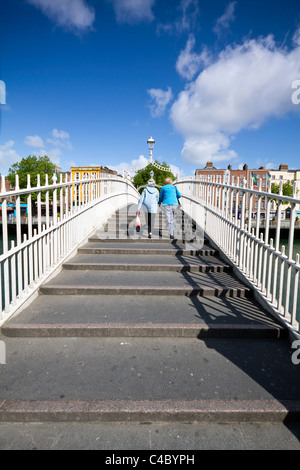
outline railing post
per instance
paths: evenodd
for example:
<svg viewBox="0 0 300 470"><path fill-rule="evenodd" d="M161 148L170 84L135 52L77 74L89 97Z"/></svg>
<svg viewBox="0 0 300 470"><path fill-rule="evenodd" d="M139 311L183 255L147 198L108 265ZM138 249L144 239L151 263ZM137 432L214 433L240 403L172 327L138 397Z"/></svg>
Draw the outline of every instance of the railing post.
<svg viewBox="0 0 300 470"><path fill-rule="evenodd" d="M4 195L2 202L2 236L3 250L3 254L7 254L8 250L8 238L7 215L7 199ZM4 262L4 268L3 272L4 278L3 280L4 284L4 307L6 311L10 308L9 307L9 263L7 258ZM5 176L3 174L1 177L1 190L3 194L6 194L5 180ZM3 306L3 302L2 301L1 310Z"/></svg>
<svg viewBox="0 0 300 470"><path fill-rule="evenodd" d="M291 206L290 225L289 229L288 250L287 255L288 261L292 261L293 259L294 233L295 225L295 203L292 203ZM286 295L285 300L284 315L287 316L289 312L290 293L291 281L291 272L292 268L289 262L287 267L286 290ZM295 198L297 190L296 185L296 181L294 181L293 188L293 198Z"/></svg>
<svg viewBox="0 0 300 470"><path fill-rule="evenodd" d="M280 239L281 223L281 214L282 200L280 199L278 200L277 211L277 221L276 226L275 247L275 252L279 252ZM276 301L277 280L278 274L278 256L275 256L274 267L274 278L273 282L272 299L272 303L275 303ZM282 195L283 186L282 181L280 181L279 186L279 195Z"/></svg>

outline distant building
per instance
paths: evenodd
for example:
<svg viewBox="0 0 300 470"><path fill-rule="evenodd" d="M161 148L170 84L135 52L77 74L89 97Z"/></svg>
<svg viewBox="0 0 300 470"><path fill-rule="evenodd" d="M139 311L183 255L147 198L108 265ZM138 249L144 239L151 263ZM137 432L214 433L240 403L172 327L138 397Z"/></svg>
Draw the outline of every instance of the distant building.
<svg viewBox="0 0 300 470"><path fill-rule="evenodd" d="M289 181L292 182L296 181L296 185L297 193L296 197L300 199L300 169L289 169L287 164L280 164L279 169L277 170L273 169L269 171L271 179L271 183L279 184L280 182L284 183ZM289 211L287 206L283 206L283 218L289 218ZM299 218L300 216L300 204L296 204L296 213Z"/></svg>
<svg viewBox="0 0 300 470"><path fill-rule="evenodd" d="M195 180L203 179L202 178L217 182L223 183L227 180L232 185L236 185L241 186L246 184L247 189L251 187L251 179L253 182L253 189L258 190L261 181L261 190L266 192L270 178L270 174L269 170L264 168L263 166L257 169L249 169L247 164L244 165L242 169L232 169L232 165L228 165L227 169L221 169L214 167L213 162L208 162L204 168L195 170ZM221 207L222 201L221 197L222 193L217 189L212 195L208 194L208 197L214 198L214 203L217 207ZM234 192L233 205L233 215L240 217L241 215L241 199L238 203L238 207L236 207L237 203L236 198L236 192ZM254 197L251 217L256 219L257 214L258 202L257 198ZM262 199L261 204L260 218L264 219L266 215L265 212L265 201ZM249 217L249 203L247 198L246 203L246 217Z"/></svg>
<svg viewBox="0 0 300 470"><path fill-rule="evenodd" d="M95 179L95 180L100 177L101 170L101 166L88 166L82 167L76 166L78 167L71 167L71 180L76 182L77 181L82 181L86 180ZM96 180L95 183L91 182L87 183L82 182L75 186L72 192L72 202L78 204L86 201L86 199L89 189L91 188L95 197L98 197L99 190ZM89 184L90 188L87 187Z"/></svg>
<svg viewBox="0 0 300 470"><path fill-rule="evenodd" d="M112 176L117 175L116 171L112 170L106 166L105 167L99 166L87 166L81 167L77 166L75 167L71 167L71 181L82 181L76 187L73 191L72 196L72 202L76 202L78 204L82 202L85 202L88 191L91 189L94 198L99 197L100 193L100 187L99 183L95 182L84 183L83 180L91 180L99 178L101 175L105 174L105 176L111 175ZM108 189L104 184L104 192ZM87 187L89 183L90 188Z"/></svg>

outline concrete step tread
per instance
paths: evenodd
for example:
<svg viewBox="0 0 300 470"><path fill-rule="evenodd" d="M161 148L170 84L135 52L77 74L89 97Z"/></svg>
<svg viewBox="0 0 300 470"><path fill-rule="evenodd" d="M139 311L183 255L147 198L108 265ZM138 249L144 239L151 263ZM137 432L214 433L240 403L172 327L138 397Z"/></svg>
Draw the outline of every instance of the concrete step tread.
<svg viewBox="0 0 300 470"><path fill-rule="evenodd" d="M146 271L142 274L138 271L131 271L129 275L123 271L105 270L107 271L87 270L63 270L41 288L43 290L48 287L87 287L91 288L104 287L110 288L114 287L134 289L143 288L150 288L163 291L168 291L168 289L188 290L197 289L238 289L247 292L251 291L231 273L223 272L212 272L208 273L196 272L154 272Z"/></svg>
<svg viewBox="0 0 300 470"><path fill-rule="evenodd" d="M179 244L184 246L188 243L192 243L196 240L194 238L178 239L171 240L169 236L165 237L166 238L161 237L157 237L153 236L150 240L148 237L148 234L137 234L135 238L131 237L121 238L114 238L90 237L87 242L89 247L91 243L114 243L121 244L119 243L126 244L134 244L145 243L148 245L154 244L158 244L169 245L175 245ZM199 240L206 248L211 248L209 244L205 241Z"/></svg>
<svg viewBox="0 0 300 470"><path fill-rule="evenodd" d="M104 325L109 323L112 328L121 324L125 330L126 325L134 325L136 329L141 325L149 325L152 329L162 324L171 328L175 325L183 325L190 328L208 326L213 329L215 325L221 328L240 328L255 327L281 329L280 324L252 298L224 297L199 297L173 296L167 297L158 295L153 297L145 296L139 296L103 295L100 302L98 296L67 295L69 296L39 296L17 316L10 319L2 328L3 333L9 327L11 331L16 325L30 326L57 325L81 325L83 329L85 325Z"/></svg>
<svg viewBox="0 0 300 470"><path fill-rule="evenodd" d="M222 269L228 271L232 269L229 265L225 264L221 259L214 256L182 256L178 257L164 255L166 256L154 255L150 256L142 254L138 256L122 254L78 254L62 266L66 269L101 269L109 268L122 270L127 268L145 270L150 270L154 271L159 270L203 270Z"/></svg>
<svg viewBox="0 0 300 470"><path fill-rule="evenodd" d="M7 337L13 337L32 338L37 337L41 338L58 337L101 337L105 338L112 337L127 337L134 338L138 337L167 338L196 338L200 339L207 338L277 338L287 336L286 332L283 328L266 325L229 325L219 324L205 325L166 323L168 324L135 323L131 324L127 322L125 323L102 323L58 324L21 324L7 325L2 328L3 335Z"/></svg>
<svg viewBox="0 0 300 470"><path fill-rule="evenodd" d="M81 248L126 248L127 245L129 245L129 249L133 249L137 250L141 249L154 250L158 249L169 250L170 253L179 250L200 250L216 252L209 244L205 243L201 240L194 242L185 241L181 239L180 240L160 239L144 239L138 238L134 239L132 238L130 239L109 239L105 240L99 239L91 239Z"/></svg>
<svg viewBox="0 0 300 470"><path fill-rule="evenodd" d="M102 450L99 463L105 464L107 457L120 463L124 457L124 463L131 462L135 465L133 459L139 459L137 466L141 465L143 460L155 464L162 454L162 462L166 457L166 463L170 462L172 451L177 450L177 463L201 464L203 457L202 450L300 450L300 443L298 438L300 434L300 424L291 422L287 425L282 422L248 422L218 423L207 420L202 422L193 422L186 420L182 422L141 422L102 422L98 420L94 422L79 422L57 422L53 423L45 422L15 422L1 423L0 450ZM114 456L111 450L117 450ZM131 456L129 456L128 449L130 449Z"/></svg>
<svg viewBox="0 0 300 470"><path fill-rule="evenodd" d="M87 422L92 423L99 420L103 423L123 422L130 423L138 422L157 423L171 422L175 423L184 421L210 423L230 423L245 422L258 423L264 421L270 423L290 423L299 420L300 410L300 400L285 400L281 402L274 399L266 400L216 400L212 399L202 400L99 400L73 400L59 399L57 400L4 400L0 406L0 422L16 422L21 421L40 422Z"/></svg>
<svg viewBox="0 0 300 470"><path fill-rule="evenodd" d="M9 400L57 400L62 398L73 400L196 400L298 400L300 391L300 370L291 360L293 351L287 339L240 339L210 338L204 339L164 338L9 338L2 336L6 346L6 365L1 366L0 401Z"/></svg>
<svg viewBox="0 0 300 470"><path fill-rule="evenodd" d="M152 246L150 249L149 247L135 246L128 247L122 246L113 246L106 244L103 246L85 246L78 249L78 254L123 254L146 255L152 256L157 255L190 256L188 255L197 256L202 256L218 254L217 250L210 249L193 247L189 248L184 247L180 248L172 249Z"/></svg>

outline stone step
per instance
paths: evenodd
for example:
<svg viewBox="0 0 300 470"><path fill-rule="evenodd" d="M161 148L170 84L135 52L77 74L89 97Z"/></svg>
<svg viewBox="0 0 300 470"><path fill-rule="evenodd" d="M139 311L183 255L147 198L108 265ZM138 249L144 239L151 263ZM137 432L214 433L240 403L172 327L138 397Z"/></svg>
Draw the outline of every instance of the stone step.
<svg viewBox="0 0 300 470"><path fill-rule="evenodd" d="M214 256L180 256L182 257L153 255L151 256L142 254L137 256L122 254L91 254L79 254L75 256L69 261L63 264L63 268L70 270L103 270L150 271L166 271L189 272L228 272L232 270L232 267L226 264L220 259Z"/></svg>
<svg viewBox="0 0 300 470"><path fill-rule="evenodd" d="M251 295L251 289L242 284L231 272L211 272L208 274L204 272L164 272L160 271L154 272L148 271L144 271L142 275L139 271L130 271L130 277L125 271L111 270L102 271L96 270L62 270L57 276L46 283L40 289L41 294L60 295L67 295L75 293L79 294L98 295L109 294L114 295L118 294L135 295L139 294L148 295L183 295L192 296L196 295L207 296L226 296L245 297Z"/></svg>
<svg viewBox="0 0 300 470"><path fill-rule="evenodd" d="M108 322L101 324L101 323L41 324L29 324L16 323L13 325L7 325L3 327L3 335L7 337L32 338L78 337L85 338L99 337L106 338L118 337L129 338L196 338L200 339L207 338L277 338L287 336L285 329L278 327L267 325L225 325L223 324L201 325L169 323L159 323L155 324L145 323L114 323Z"/></svg>
<svg viewBox="0 0 300 470"><path fill-rule="evenodd" d="M190 256L189 255L195 256L218 255L218 251L208 247L198 248L192 244L191 244L189 249L186 244L178 245L171 245L170 247L163 244L158 244L150 243L146 245L138 243L127 246L122 244L122 240L118 240L118 242L113 242L108 245L107 243L103 242L88 244L78 249L78 254L133 254L137 255L146 254L151 256L156 255Z"/></svg>
<svg viewBox="0 0 300 470"><path fill-rule="evenodd" d="M154 237L149 240L148 235L142 235L138 238L133 238L129 237L120 239L112 238L103 238L96 236L90 237L87 242L88 247L92 243L102 243L100 244L106 243L129 244L134 243L132 244L137 244L141 243L146 244L146 246L154 244L166 245L182 245L186 246L186 244L195 243L202 243L207 250L211 248L208 243L202 240L198 240L194 238L188 239L178 239L170 240L169 236L164 238L160 237Z"/></svg>
<svg viewBox="0 0 300 470"><path fill-rule="evenodd" d="M173 264L161 264L157 265L142 263L140 259L138 263L131 262L115 264L109 263L97 262L93 259L90 263L88 260L84 262L73 262L65 263L63 268L69 270L92 270L137 271L165 271L169 272L173 271L178 272L226 272L231 271L232 268L229 266L213 264L209 265L203 264L205 265L195 265L184 263L175 265Z"/></svg>
<svg viewBox="0 0 300 470"><path fill-rule="evenodd" d="M287 330L277 322L251 298L226 297L212 297L160 296L136 296L104 295L100 300L94 295L40 296L18 316L8 321L2 328L2 335L13 337L48 337L77 336L90 337L94 336L157 337L262 337L268 338L283 337L287 335Z"/></svg>
<svg viewBox="0 0 300 470"><path fill-rule="evenodd" d="M289 343L282 339L237 339L207 338L203 340L188 338L41 338L10 338L0 336L5 341L7 353L6 365L1 368L0 397L0 421L6 422L21 421L81 421L157 422L190 421L207 422L276 421L285 422L289 419L299 419L300 369L292 363Z"/></svg>
<svg viewBox="0 0 300 470"><path fill-rule="evenodd" d="M142 424L165 423L173 424L187 422L199 424L203 423L234 424L236 427L238 423L282 423L286 424L298 422L300 415L300 401L296 400L279 401L274 399L268 400L181 400L101 400L77 400L56 399L46 400L14 400L4 400L0 405L0 421L6 424L19 422L42 423L48 422L55 423L77 423L84 422L93 423L97 422L106 423L137 423ZM294 442L295 448L300 449Z"/></svg>
<svg viewBox="0 0 300 470"><path fill-rule="evenodd" d="M124 422L98 422L33 422L17 422L1 423L0 450L77 450L101 451L99 463L126 464L139 467L145 462L161 465L166 459L166 466L176 459L179 464L196 464L202 462L202 457L201 451L208 450L268 450L300 450L300 444L298 439L300 427L299 423L268 422L263 425L259 422L221 423L178 421L173 423L155 422L132 423ZM169 451L177 448L177 452L173 457ZM164 449L159 452L153 452L154 449Z"/></svg>

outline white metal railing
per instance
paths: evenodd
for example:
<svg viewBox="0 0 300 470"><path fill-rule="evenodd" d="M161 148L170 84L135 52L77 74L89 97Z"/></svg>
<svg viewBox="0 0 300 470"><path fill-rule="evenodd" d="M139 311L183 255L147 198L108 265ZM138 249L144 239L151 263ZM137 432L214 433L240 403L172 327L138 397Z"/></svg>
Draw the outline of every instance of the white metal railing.
<svg viewBox="0 0 300 470"><path fill-rule="evenodd" d="M113 213L118 209L130 203L136 203L140 195L131 183L121 177L106 175L101 175L96 178L73 181L68 181L66 174L64 183L61 174L59 183L54 175L52 179L53 184L48 184L48 178L46 174L45 186L41 186L38 175L36 187L31 187L29 175L26 189L19 189L19 181L16 175L15 190L6 192L5 187L5 177L2 175L0 199L2 214L1 220L2 226L2 253L0 257L0 326L9 318L36 293L40 285L56 271L61 265L93 231ZM13 202L15 214L9 221L7 214L8 210L8 205ZM21 199L27 204L27 213L25 218L21 216ZM9 231L14 228L14 237L9 237ZM36 216L33 216L33 208L36 208ZM37 199L33 205L33 199Z"/></svg>
<svg viewBox="0 0 300 470"><path fill-rule="evenodd" d="M183 197L183 210L185 205L193 203L195 209L201 216L197 223L201 223L206 234L220 249L236 267L236 272L240 275L252 286L255 293L268 309L272 313L290 329L291 333L297 336L300 332L299 253L295 253L294 244L296 205L300 205L300 199L296 199L296 184L294 183L293 197L282 196L282 183L278 195L271 193L271 184L266 191L262 191L260 180L258 190L253 189L253 181L248 189L243 180L235 185L221 183L221 179L214 178L197 180L191 178L177 181L176 184ZM281 245L282 226L281 215L284 202L289 204L291 209L288 227L288 245ZM276 226L271 220L271 205L273 200L277 201L277 207ZM262 202L264 202L265 222L261 221ZM270 228L276 232L274 238L270 238ZM256 219L252 218L254 207L256 211Z"/></svg>

